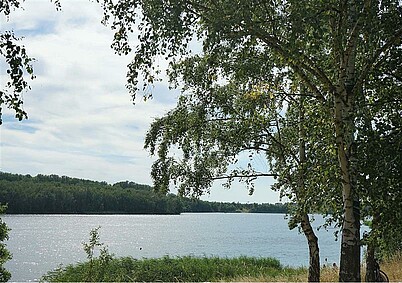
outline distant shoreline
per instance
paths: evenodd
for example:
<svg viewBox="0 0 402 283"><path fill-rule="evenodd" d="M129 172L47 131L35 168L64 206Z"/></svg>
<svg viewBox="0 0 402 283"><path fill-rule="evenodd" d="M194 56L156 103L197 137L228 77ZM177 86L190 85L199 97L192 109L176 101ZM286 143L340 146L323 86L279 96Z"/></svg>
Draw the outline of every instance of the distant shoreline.
<svg viewBox="0 0 402 283"><path fill-rule="evenodd" d="M129 181L120 182L113 184L54 175L38 175L34 177L27 175L22 175L0 172L0 204L7 204L6 213L11 214L102 214L175 215L186 212L197 212L246 213L287 213L287 204L223 202L213 202L179 196L170 193L166 194L155 191L153 187Z"/></svg>
<svg viewBox="0 0 402 283"><path fill-rule="evenodd" d="M81 215L140 215L145 216L150 215L148 216L157 215L170 215L175 216L173 215L195 214L277 214L286 215L286 213L276 212L192 212L170 213L136 213L114 212L78 212L76 213L6 213L2 215L4 216L11 215L15 216L22 215L20 216L33 215L70 215L74 216Z"/></svg>

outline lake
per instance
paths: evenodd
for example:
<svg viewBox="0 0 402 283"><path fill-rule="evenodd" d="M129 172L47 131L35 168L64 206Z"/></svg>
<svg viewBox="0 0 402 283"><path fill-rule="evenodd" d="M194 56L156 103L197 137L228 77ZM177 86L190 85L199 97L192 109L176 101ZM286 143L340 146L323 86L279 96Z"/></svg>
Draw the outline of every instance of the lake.
<svg viewBox="0 0 402 283"><path fill-rule="evenodd" d="M240 256L273 257L279 259L283 265L298 266L308 266L308 247L304 235L298 233L297 229L290 231L283 214L250 214L190 213L178 215L6 215L2 217L8 226L12 229L9 234L10 240L6 242L8 249L13 253L13 259L6 263L6 267L12 274L12 281L37 281L45 273L61 264L67 264L86 260L86 255L82 248L82 242L89 240L89 231L101 225L100 234L101 241L108 245L109 251L117 256L131 256L137 258L161 257L165 255L176 256L192 255L197 256L208 256L235 257ZM333 230L327 231L322 229L318 232L320 244L322 264L327 257L329 263L338 262L340 244L334 240ZM321 217L317 216L315 226L323 222Z"/></svg>

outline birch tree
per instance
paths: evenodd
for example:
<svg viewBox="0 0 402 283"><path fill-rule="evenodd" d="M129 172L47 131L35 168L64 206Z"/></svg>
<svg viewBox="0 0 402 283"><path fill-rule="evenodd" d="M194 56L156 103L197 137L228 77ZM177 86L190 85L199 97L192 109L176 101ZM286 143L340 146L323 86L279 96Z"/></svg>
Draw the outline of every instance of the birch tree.
<svg viewBox="0 0 402 283"><path fill-rule="evenodd" d="M373 258L384 259L402 250L401 240L402 236L402 210L401 206L402 198L402 92L402 53L400 48L390 50L394 55L391 60L386 60L380 69L375 70L370 80L364 87L364 95L358 104L364 105L357 114L357 134L356 143L359 175L358 182L362 205L362 217L371 223L370 230L364 237L364 241L367 246L366 267L366 281L375 281L374 272L375 263Z"/></svg>
<svg viewBox="0 0 402 283"><path fill-rule="evenodd" d="M312 191L309 171L317 170L318 165L313 160L307 161L311 149L306 149L306 140L298 131L303 132L308 129L307 121L294 120L289 109L286 114L281 113L285 101L281 101L277 96L275 100L265 87L253 88L249 90L237 89L238 85L225 86L212 88L208 93L203 93L197 96L195 90L188 95L182 95L176 108L154 122L146 137L146 146L152 154L158 157L152 168L152 174L156 188L165 192L169 190L170 183L176 185L180 194L197 197L209 190L214 180L226 180L225 186L229 187L236 180L244 182L252 195L254 188L254 179L272 176L278 179L275 187L284 196L292 202L290 228L299 227L306 237L309 247L309 255L310 265L308 278L310 282L318 282L320 277L320 266L318 240L312 227L308 213L324 210L323 195ZM304 113L304 107L297 100L286 102L288 108L296 108L296 112L302 117ZM260 162L265 159L266 165L262 166L255 162L256 158ZM312 143L309 139L309 146L313 148Z"/></svg>
<svg viewBox="0 0 402 283"><path fill-rule="evenodd" d="M186 72L194 68L175 69L176 63L197 57L189 51L189 44L195 39L202 42L203 52L209 56L205 61L204 90L216 83L240 81L244 86L257 85L263 83L285 86L293 75L305 85L317 104L332 103L331 121L336 148L343 206L341 244L340 272L339 281L360 281L360 198L357 188L358 169L356 165L355 147L356 119L356 103L362 95L363 86L375 69L379 69L385 61L393 56L392 49L401 47L402 25L401 2L397 0L379 1L366 0L358 1L264 1L260 0L236 1L198 1L180 0L166 1L158 0L136 1L122 0L116 3L107 0L102 2L105 9L105 21L110 20L112 28L116 30L113 46L118 53L125 54L134 48L135 56L129 65L128 88L133 95L141 88L137 84L140 78L145 81L144 88L156 82L160 71L155 63L159 56L170 58L172 75L180 78L190 85L192 79L201 76L199 72ZM256 73L235 69L237 60L245 60L260 71ZM130 46L129 35L137 24L140 31L136 45ZM251 54L246 51L251 49L255 54Z"/></svg>

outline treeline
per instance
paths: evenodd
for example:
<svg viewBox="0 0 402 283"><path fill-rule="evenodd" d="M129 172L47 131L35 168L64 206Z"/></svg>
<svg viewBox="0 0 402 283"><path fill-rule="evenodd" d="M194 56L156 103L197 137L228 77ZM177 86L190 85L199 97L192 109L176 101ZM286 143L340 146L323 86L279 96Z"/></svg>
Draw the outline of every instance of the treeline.
<svg viewBox="0 0 402 283"><path fill-rule="evenodd" d="M172 194L162 195L154 192L151 186L139 184L127 181L116 183L112 185L105 182L100 182L55 175L38 175L34 177L27 175L22 175L0 172L0 203L8 205L7 214L95 214L99 213L122 214L178 214L184 212L240 212L263 213L286 213L286 206L281 204L252 204L213 202L183 198Z"/></svg>

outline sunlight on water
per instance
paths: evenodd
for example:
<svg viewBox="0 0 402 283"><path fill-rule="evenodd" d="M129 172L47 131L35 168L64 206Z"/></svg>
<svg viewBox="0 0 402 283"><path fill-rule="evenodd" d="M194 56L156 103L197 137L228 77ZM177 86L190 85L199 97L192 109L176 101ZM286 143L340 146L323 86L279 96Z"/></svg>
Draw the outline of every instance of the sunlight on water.
<svg viewBox="0 0 402 283"><path fill-rule="evenodd" d="M283 214L183 214L181 215L9 215L2 217L11 229L10 239L7 243L9 249L13 254L13 259L5 265L12 273L12 281L28 281L39 280L44 273L59 266L85 260L86 256L82 248L82 242L87 241L91 229L101 226L100 233L101 241L109 246L109 251L117 256L132 256L136 258L186 255L205 256L236 257L241 255L263 257L274 257L280 260L283 265L299 266L308 264L308 253L306 239L296 230L290 231ZM339 242L334 241L333 230L327 232L322 229L318 232L319 237L322 263L326 257L330 263L339 261ZM323 222L321 217L317 217L316 225Z"/></svg>

